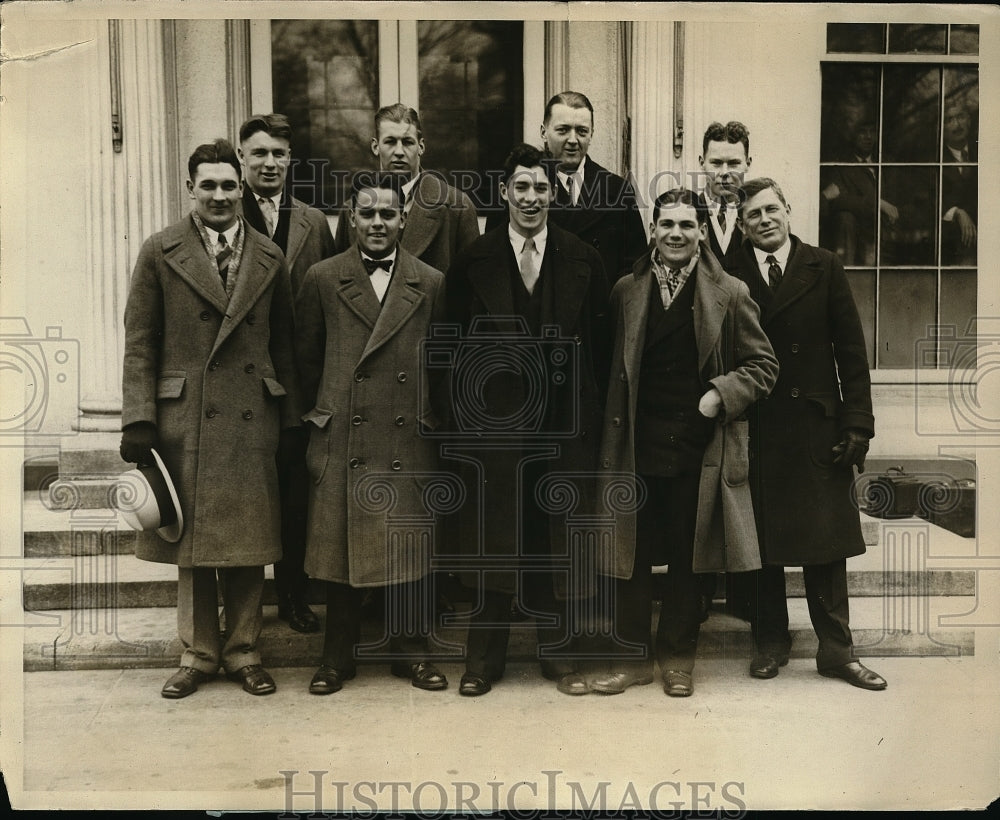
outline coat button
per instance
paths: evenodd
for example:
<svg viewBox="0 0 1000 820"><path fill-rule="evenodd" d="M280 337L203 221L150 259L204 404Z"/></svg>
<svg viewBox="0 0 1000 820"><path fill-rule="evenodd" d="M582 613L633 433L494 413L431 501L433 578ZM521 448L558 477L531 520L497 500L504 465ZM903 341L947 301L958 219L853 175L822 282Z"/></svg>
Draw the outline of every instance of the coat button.
<svg viewBox="0 0 1000 820"><path fill-rule="evenodd" d="M621 425L621 418L619 417L614 417L612 420L613 426L618 427L622 426Z"/></svg>
<svg viewBox="0 0 1000 820"><path fill-rule="evenodd" d="M359 372L355 374L355 381L360 383L364 381L366 377L363 373Z"/></svg>
<svg viewBox="0 0 1000 820"><path fill-rule="evenodd" d="M242 418L246 420L251 420L254 414L252 410L247 409L242 412Z"/></svg>
<svg viewBox="0 0 1000 820"><path fill-rule="evenodd" d="M256 320L256 316L254 312L247 313L246 322L251 325L254 324Z"/></svg>
<svg viewBox="0 0 1000 820"><path fill-rule="evenodd" d="M210 318L210 314L208 310L202 310L199 315L199 319L202 321L208 321Z"/></svg>
<svg viewBox="0 0 1000 820"><path fill-rule="evenodd" d="M357 426L361 425L363 420L360 415L354 415L351 420L352 425Z"/></svg>
<svg viewBox="0 0 1000 820"><path fill-rule="evenodd" d="M355 469L359 467L361 463L360 459L356 458L351 458L349 461L349 465L351 469Z"/></svg>
<svg viewBox="0 0 1000 820"><path fill-rule="evenodd" d="M593 238L592 243L593 247L598 248L600 247L600 240L597 238Z"/></svg>
<svg viewBox="0 0 1000 820"><path fill-rule="evenodd" d="M620 381L624 382L628 379L626 375L623 371L620 375Z"/></svg>
<svg viewBox="0 0 1000 820"><path fill-rule="evenodd" d="M245 365L244 369L245 373L252 374L255 370L255 365L252 363L248 363L250 364Z"/></svg>
<svg viewBox="0 0 1000 820"><path fill-rule="evenodd" d="M209 365L209 370L213 371L218 369L221 367L221 363L217 360L213 360Z"/></svg>
<svg viewBox="0 0 1000 820"><path fill-rule="evenodd" d="M799 397L801 391L797 388L792 388L790 392L791 397L795 398Z"/></svg>
<svg viewBox="0 0 1000 820"><path fill-rule="evenodd" d="M392 470L397 471L401 470L402 465L399 459L391 461L391 466Z"/></svg>
<svg viewBox="0 0 1000 820"><path fill-rule="evenodd" d="M797 343L793 343L790 348L792 353L798 353L800 349L799 345Z"/></svg>
<svg viewBox="0 0 1000 820"><path fill-rule="evenodd" d="M407 378L407 374L405 372L401 372L397 374L397 381L401 383L402 383L406 382Z"/></svg>
<svg viewBox="0 0 1000 820"><path fill-rule="evenodd" d="M608 468L610 468L611 464L611 462L610 458L604 458L603 461L603 467Z"/></svg>
<svg viewBox="0 0 1000 820"><path fill-rule="evenodd" d="M396 426L402 426L405 424L405 420L403 416L399 416L395 417L394 422Z"/></svg>
<svg viewBox="0 0 1000 820"><path fill-rule="evenodd" d="M220 413L214 408L209 408L206 412L206 417L210 419L215 417Z"/></svg>

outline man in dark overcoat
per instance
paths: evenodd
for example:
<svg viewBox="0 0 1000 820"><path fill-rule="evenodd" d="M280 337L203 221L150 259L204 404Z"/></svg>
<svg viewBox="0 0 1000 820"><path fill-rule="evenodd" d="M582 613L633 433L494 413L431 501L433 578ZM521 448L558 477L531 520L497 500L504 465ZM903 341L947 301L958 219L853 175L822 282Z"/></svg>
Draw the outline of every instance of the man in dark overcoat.
<svg viewBox="0 0 1000 820"><path fill-rule="evenodd" d="M403 249L397 239L404 220L399 176L369 171L355 176L349 214L357 244L309 269L296 300L296 347L310 437L305 460L311 479L305 567L310 576L326 581L327 612L322 660L308 690L317 696L335 693L356 673L363 589L385 587L388 646L392 673L425 690L446 689L448 681L426 657L431 594L426 583L434 537L425 501L427 486L438 478L437 442L426 435L437 428L443 408L435 401L436 391L422 390L421 344L444 313L444 276Z"/></svg>
<svg viewBox="0 0 1000 820"><path fill-rule="evenodd" d="M426 148L418 112L400 103L379 108L374 117L374 135L371 140L371 152L377 157L380 170L402 176L406 213L405 225L400 236L400 244L403 249L437 270L446 271L456 254L480 236L476 209L468 195L448 185L441 174L422 169L421 158ZM356 239L349 217L343 214L338 222L335 239L337 252L345 251Z"/></svg>
<svg viewBox="0 0 1000 820"><path fill-rule="evenodd" d="M862 470L869 440L874 434L870 377L862 326L841 261L831 252L808 245L790 233L790 209L778 184L769 178L750 179L741 189L741 225L746 238L735 274L745 281L761 309L761 322L780 364L779 378L771 394L751 411L751 482L763 565L755 580L756 601L751 605L751 625L756 646L749 673L758 678L773 678L787 661L791 646L783 566L802 566L809 612L819 643L816 660L819 673L868 689L884 689L887 682L855 659L849 621L846 558L865 553L858 509L853 499L854 466Z"/></svg>
<svg viewBox="0 0 1000 820"><path fill-rule="evenodd" d="M651 683L654 655L662 670L665 692L672 697L693 694L693 672L701 621L701 578L721 570L741 572L761 567L747 472L747 407L768 393L777 378L777 362L759 323L757 307L743 282L726 274L706 247L708 212L692 190L674 189L657 197L650 226L655 248L612 288L611 305L615 342L601 450L601 467L614 481L631 483L627 496L645 499L637 514L629 509L617 510L613 561L603 570L615 579L613 663L609 671L590 679L593 691L616 695L632 685ZM652 565L669 564L654 651L650 652Z"/></svg>
<svg viewBox="0 0 1000 820"><path fill-rule="evenodd" d="M243 217L249 225L271 239L283 252L290 272L293 299L309 267L334 254L333 236L324 213L293 197L286 189L286 179L291 157L291 126L283 114L252 115L239 129L240 146L238 151L245 170L245 183L242 201ZM279 484L282 508L282 558L273 567L278 599L278 616L294 630L305 633L316 632L320 627L319 621L308 605L307 578L304 568L308 481L304 463L304 434L300 433L301 444L279 463Z"/></svg>
<svg viewBox="0 0 1000 820"><path fill-rule="evenodd" d="M198 146L189 159L187 188L195 206L190 216L145 240L135 265L125 312L122 457L129 462L151 463L151 448L158 450L178 490L185 526L180 542L170 544L153 532L140 533L135 551L140 559L178 565L178 631L184 650L180 668L162 688L163 697L180 698L195 692L199 684L216 675L220 665L252 695L275 692L274 682L264 669L256 646L261 627L264 566L280 558L280 520L276 459L284 432L301 424L293 349L293 316L289 278L283 255L275 244L247 226L237 213L242 187L240 159L227 140ZM220 586L226 614L226 635L220 638L217 600Z"/></svg>
<svg viewBox="0 0 1000 820"><path fill-rule="evenodd" d="M539 149L523 144L516 147L506 160L500 194L508 206L509 222L483 236L459 255L447 273L447 318L459 329L452 380L452 426L456 441L449 446L468 465L468 498L460 514L460 544L469 561L480 596L470 624L461 694L473 696L486 693L504 672L509 633L510 605L515 592L522 610L535 614L542 673L567 694L586 694L588 688L575 659L574 632L582 625L569 623L567 599L587 597L593 582L580 574L580 562L568 543L568 516L586 513L592 501L594 472L608 367L607 314L608 287L599 253L547 220L552 188ZM573 499L571 511L560 506L560 500ZM489 566L476 573L477 561Z"/></svg>
<svg viewBox="0 0 1000 820"><path fill-rule="evenodd" d="M549 222L571 233L600 253L610 286L647 251L647 239L631 182L600 165L588 154L594 131L594 109L589 99L580 92L564 91L552 97L546 105L540 131L547 155L553 194ZM506 211L491 213L487 220L487 231L507 222Z"/></svg>

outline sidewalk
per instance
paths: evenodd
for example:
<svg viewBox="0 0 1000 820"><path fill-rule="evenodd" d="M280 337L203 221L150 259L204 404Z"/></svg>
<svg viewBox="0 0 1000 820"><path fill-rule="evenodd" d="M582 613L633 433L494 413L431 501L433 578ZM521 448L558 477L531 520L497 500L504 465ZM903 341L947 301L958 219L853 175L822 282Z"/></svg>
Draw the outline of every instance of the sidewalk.
<svg viewBox="0 0 1000 820"><path fill-rule="evenodd" d="M221 676L181 702L160 698L159 690L170 671L160 669L24 673L24 795L14 800L19 807L114 807L284 810L288 783L297 811L315 811L318 798L325 811L395 807L437 812L443 808L487 811L494 806L575 809L657 808L661 816L693 804L734 813L744 808L948 808L985 806L999 793L1000 734L995 640L983 640L979 656L956 658L868 658L864 661L890 681L886 692L869 692L817 675L812 659L794 657L774 681L750 679L742 653L698 661L693 697L673 700L664 695L659 680L617 696L567 697L538 675L534 664L515 662L490 694L476 699L459 697L460 664L441 664L451 683L446 692L422 692L391 676L383 665L364 665L339 694L319 698L306 692L313 668L274 668L278 693L255 699ZM4 765L9 790L17 792L18 774L8 759Z"/></svg>

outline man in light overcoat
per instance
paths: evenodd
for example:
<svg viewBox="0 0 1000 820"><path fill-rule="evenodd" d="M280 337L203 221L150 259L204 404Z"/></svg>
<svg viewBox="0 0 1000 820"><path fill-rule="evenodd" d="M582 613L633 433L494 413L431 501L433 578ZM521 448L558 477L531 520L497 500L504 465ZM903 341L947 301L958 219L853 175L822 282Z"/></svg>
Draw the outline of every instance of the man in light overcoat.
<svg viewBox="0 0 1000 820"><path fill-rule="evenodd" d="M438 427L442 407L435 402L436 391L420 388L435 380L421 372L421 344L444 312L444 276L400 247L397 236L404 221L399 176L369 171L355 176L349 217L357 240L348 250L314 266L307 273L296 300L296 346L310 436L305 462L311 478L305 569L311 577L326 580L327 608L323 656L308 691L320 695L335 693L355 674L361 621L362 589L385 587L388 645L392 673L427 691L447 688L447 680L427 658L427 638L432 596L426 581L434 539L425 502L425 488L438 478L437 442L426 436Z"/></svg>
<svg viewBox="0 0 1000 820"><path fill-rule="evenodd" d="M601 449L601 467L609 477L604 483L608 490L624 476L634 505L623 505L616 514L614 546L603 571L614 579L614 657L609 671L590 680L593 691L617 695L629 686L652 683L654 657L660 666L666 695L687 696L693 693L693 672L701 621L701 585L695 573L742 572L760 567L748 480L746 408L769 392L777 377L777 361L758 321L758 311L745 285L724 272L706 245L708 211L693 191L675 188L656 198L650 229L655 245L612 290L611 303L615 341ZM652 565L669 564L655 644L650 652Z"/></svg>
<svg viewBox="0 0 1000 820"><path fill-rule="evenodd" d="M787 662L791 645L783 566L802 566L809 614L819 642L815 663L820 673L872 691L886 688L886 680L856 660L849 622L846 558L866 552L854 496L854 466L862 471L870 437L874 436L870 375L862 326L841 260L833 253L807 244L790 234L790 208L778 184L770 178L748 180L741 189L741 223L746 240L733 274L744 281L761 309L761 322L782 368L771 396L751 409L751 482L763 567L753 577L750 619L756 648L749 671L754 678L773 678Z"/></svg>
<svg viewBox="0 0 1000 820"><path fill-rule="evenodd" d="M178 565L178 632L184 648L180 669L163 686L163 697L184 698L217 673L220 665L252 695L275 692L275 683L263 668L256 644L261 630L264 566L280 558L280 519L276 457L285 431L301 424L293 349L293 318L289 276L279 248L240 219L241 167L235 150L225 139L199 146L189 158L187 187L195 207L189 216L146 240L135 264L125 314L122 457L129 462L151 463L150 449L158 450L178 490L185 526L179 543L168 543L153 532L141 532L135 551L140 559ZM217 603L220 587L225 608L226 634L221 639Z"/></svg>

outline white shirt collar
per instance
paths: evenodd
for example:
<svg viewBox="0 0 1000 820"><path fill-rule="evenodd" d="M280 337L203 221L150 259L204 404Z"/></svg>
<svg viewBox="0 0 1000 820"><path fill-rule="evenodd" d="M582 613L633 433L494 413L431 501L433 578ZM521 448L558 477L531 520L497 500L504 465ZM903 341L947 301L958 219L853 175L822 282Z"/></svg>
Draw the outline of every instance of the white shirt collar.
<svg viewBox="0 0 1000 820"><path fill-rule="evenodd" d="M571 176L574 181L574 196L577 200L582 189L584 181L584 169L587 158L585 154L579 164L572 174L568 174L562 171L557 169L557 178L564 188L568 188L568 180Z"/></svg>
<svg viewBox="0 0 1000 820"><path fill-rule="evenodd" d="M254 193L254 196L259 205L261 200L270 200L273 204L276 211L279 210L283 193L279 191L278 193L272 196L266 196Z"/></svg>
<svg viewBox="0 0 1000 820"><path fill-rule="evenodd" d="M389 254L380 259L388 260L394 265L398 250L398 243ZM361 255L363 259L375 260L374 257L372 257L368 254L361 248Z"/></svg>
<svg viewBox="0 0 1000 820"><path fill-rule="evenodd" d="M508 223L508 234L511 245L518 260L519 260L523 252L526 238L519 233ZM534 241L537 254L544 255L544 252L547 239L547 223L539 232L532 237Z"/></svg>
<svg viewBox="0 0 1000 820"><path fill-rule="evenodd" d="M239 219L229 228L223 232L219 232L206 226L209 236L215 245L219 245L219 236L224 235L228 244L232 246L238 233L240 225L240 220Z"/></svg>
<svg viewBox="0 0 1000 820"><path fill-rule="evenodd" d="M774 251L765 251L753 245L753 250L762 276L767 282L767 271L769 264L765 261L768 256L774 256L781 269L783 275L787 270L787 263L791 248L790 236L782 246Z"/></svg>
<svg viewBox="0 0 1000 820"><path fill-rule="evenodd" d="M403 184L401 187L402 192L406 198L407 202L409 201L411 192L416 185L419 178L422 172L418 172L412 176L410 180Z"/></svg>

